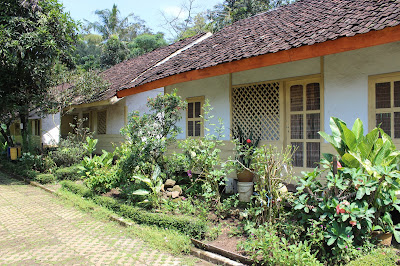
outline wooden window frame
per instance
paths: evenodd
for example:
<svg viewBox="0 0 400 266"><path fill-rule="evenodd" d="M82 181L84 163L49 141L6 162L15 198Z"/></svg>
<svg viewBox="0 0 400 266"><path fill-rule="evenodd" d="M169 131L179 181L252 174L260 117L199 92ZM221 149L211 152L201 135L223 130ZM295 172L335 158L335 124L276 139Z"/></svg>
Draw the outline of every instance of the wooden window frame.
<svg viewBox="0 0 400 266"><path fill-rule="evenodd" d="M39 119L35 119L31 120L31 131L33 136L40 136L41 134L41 120Z"/></svg>
<svg viewBox="0 0 400 266"><path fill-rule="evenodd" d="M286 124L287 128L286 137L286 144L290 146L292 142L303 142L303 166L294 166L295 170L308 171L318 166L316 163L314 167L307 167L307 143L320 143L320 159L322 155L323 143L323 138L319 136L319 139L308 139L307 136L307 118L306 120L308 114L320 114L320 127L319 131L322 131L324 128L324 91L323 76L317 76L315 77L306 77L297 79L293 79L285 81L286 99ZM312 83L319 83L320 95L320 106L319 110L307 110L307 85ZM291 101L290 96L290 88L294 85L303 85L303 111L291 111L290 108ZM303 139L291 139L291 115L295 115L299 114L303 115Z"/></svg>
<svg viewBox="0 0 400 266"><path fill-rule="evenodd" d="M97 126L96 128L97 130L96 135L106 135L107 133L107 125L108 115L108 111L106 110L102 110L97 112L97 117L96 122ZM100 133L98 132L99 130L99 114L104 112L105 114L105 118L106 116L105 123L105 131L104 133Z"/></svg>
<svg viewBox="0 0 400 266"><path fill-rule="evenodd" d="M204 137L204 120L202 116L204 115L203 107L205 102L205 97L203 96L197 96L195 97L191 97L186 99L187 104L191 103L200 102L200 118L195 118L193 115L193 118L189 118L189 108L186 109L186 138L199 138ZM189 131L188 122L190 121L194 121L192 122L200 121L200 136L189 136ZM195 111L195 109L192 110Z"/></svg>
<svg viewBox="0 0 400 266"><path fill-rule="evenodd" d="M400 146L400 138L395 138L394 129L395 125L394 124L394 113L400 112L400 107L394 107L394 81L400 81L400 72L389 73L376 75L372 75L368 77L368 131L373 130L376 126L376 114L383 113L391 113L391 137L393 142L398 149ZM390 82L390 108L382 108L376 109L376 102L375 83L384 83L386 82Z"/></svg>

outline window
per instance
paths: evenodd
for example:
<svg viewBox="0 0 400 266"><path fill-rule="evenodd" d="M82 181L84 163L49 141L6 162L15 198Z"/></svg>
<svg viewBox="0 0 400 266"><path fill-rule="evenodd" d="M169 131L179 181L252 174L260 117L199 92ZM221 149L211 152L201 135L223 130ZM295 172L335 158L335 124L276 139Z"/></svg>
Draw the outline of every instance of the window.
<svg viewBox="0 0 400 266"><path fill-rule="evenodd" d="M320 160L320 144L321 140L318 131L320 131L321 125L321 93L320 82L317 80L308 80L310 81L290 82L287 84L288 104L288 126L289 130L288 135L288 144L289 144L296 148L293 159L293 167L311 168L315 168Z"/></svg>
<svg viewBox="0 0 400 266"><path fill-rule="evenodd" d="M252 132L254 137L267 141L277 141L281 139L281 123L280 100L280 90L281 84L278 82L272 82L270 83L260 83L241 85L232 87L232 92L231 96L232 104L232 128L240 128L247 136Z"/></svg>
<svg viewBox="0 0 400 266"><path fill-rule="evenodd" d="M82 127L85 128L89 128L90 130L90 113L83 113L83 117L82 115L83 120Z"/></svg>
<svg viewBox="0 0 400 266"><path fill-rule="evenodd" d="M106 132L107 126L106 128L107 122L107 111L101 111L97 113L97 134L106 134Z"/></svg>
<svg viewBox="0 0 400 266"><path fill-rule="evenodd" d="M188 104L187 113L187 137L200 137L204 136L203 124L202 123L203 120L201 116L203 114L203 110L202 110L204 102L204 97L194 97L192 98L188 98L187 100Z"/></svg>
<svg viewBox="0 0 400 266"><path fill-rule="evenodd" d="M389 74L374 76L369 78L369 104L370 108L369 113L369 125L371 131L376 126L384 130L384 132L391 136L393 140L400 139L400 73Z"/></svg>
<svg viewBox="0 0 400 266"><path fill-rule="evenodd" d="M35 120L31 120L32 135L36 136L40 136L41 131L40 124L40 120L38 119L33 119Z"/></svg>

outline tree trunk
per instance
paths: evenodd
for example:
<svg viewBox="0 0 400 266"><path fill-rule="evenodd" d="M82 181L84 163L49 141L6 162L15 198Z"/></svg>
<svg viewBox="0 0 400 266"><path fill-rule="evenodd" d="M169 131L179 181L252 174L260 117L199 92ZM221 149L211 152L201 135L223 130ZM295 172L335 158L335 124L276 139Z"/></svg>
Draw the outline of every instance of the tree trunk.
<svg viewBox="0 0 400 266"><path fill-rule="evenodd" d="M29 152L29 129L28 125L29 121L29 110L21 110L20 117L21 123L23 126L22 130L21 128L22 142L22 148L24 152Z"/></svg>
<svg viewBox="0 0 400 266"><path fill-rule="evenodd" d="M4 130L1 126L0 128L0 132L4 138L7 142L9 147L15 146L14 145L13 140L12 140L10 131L9 126L10 125L5 125L7 126L7 130Z"/></svg>

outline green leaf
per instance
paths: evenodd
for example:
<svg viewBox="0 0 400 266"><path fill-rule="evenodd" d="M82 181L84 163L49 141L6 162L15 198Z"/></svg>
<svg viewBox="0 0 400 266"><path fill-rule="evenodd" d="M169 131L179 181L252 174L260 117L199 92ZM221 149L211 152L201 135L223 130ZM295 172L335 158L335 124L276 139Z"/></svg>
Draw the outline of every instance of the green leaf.
<svg viewBox="0 0 400 266"><path fill-rule="evenodd" d="M150 192L146 190L142 189L139 189L131 193L134 195L146 195L150 194Z"/></svg>
<svg viewBox="0 0 400 266"><path fill-rule="evenodd" d="M394 230L393 234L397 243L400 243L400 232L396 230Z"/></svg>
<svg viewBox="0 0 400 266"><path fill-rule="evenodd" d="M336 237L332 237L327 241L327 245L330 246L333 244L334 244L335 240L336 242Z"/></svg>
<svg viewBox="0 0 400 266"><path fill-rule="evenodd" d="M366 191L365 187L359 187L359 188L356 195L356 199L362 199L366 193Z"/></svg>
<svg viewBox="0 0 400 266"><path fill-rule="evenodd" d="M344 142L350 150L351 151L355 152L356 150L357 145L356 138L353 132L349 129L348 129L344 123L341 123L342 128L343 132L342 138Z"/></svg>
<svg viewBox="0 0 400 266"><path fill-rule="evenodd" d="M353 125L352 131L355 136L357 144L358 143L360 143L360 142L363 138L363 125L362 121L358 118L357 118Z"/></svg>
<svg viewBox="0 0 400 266"><path fill-rule="evenodd" d="M341 160L345 163L347 167L355 168L359 167L360 163L359 162L355 157L348 153L346 153L342 156Z"/></svg>

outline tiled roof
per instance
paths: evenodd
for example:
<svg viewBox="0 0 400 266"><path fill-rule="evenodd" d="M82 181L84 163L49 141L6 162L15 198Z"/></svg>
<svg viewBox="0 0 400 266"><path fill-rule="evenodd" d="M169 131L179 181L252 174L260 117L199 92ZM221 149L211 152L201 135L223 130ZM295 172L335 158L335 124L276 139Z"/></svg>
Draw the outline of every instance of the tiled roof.
<svg viewBox="0 0 400 266"><path fill-rule="evenodd" d="M223 29L212 36L142 75L133 82L128 83L119 89L131 88L170 76L189 71L211 67L219 64L294 48L356 35L399 25L400 21L400 0L301 0L292 4L239 21Z"/></svg>
<svg viewBox="0 0 400 266"><path fill-rule="evenodd" d="M90 102L100 101L109 99L116 95L117 89L128 82L132 80L148 69L172 54L178 50L188 45L199 38L205 34L201 34L177 42L168 46L162 47L155 50L144 55L134 58L129 59L114 66L102 72L101 74L105 80L112 84L109 89L103 92L96 95Z"/></svg>

